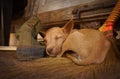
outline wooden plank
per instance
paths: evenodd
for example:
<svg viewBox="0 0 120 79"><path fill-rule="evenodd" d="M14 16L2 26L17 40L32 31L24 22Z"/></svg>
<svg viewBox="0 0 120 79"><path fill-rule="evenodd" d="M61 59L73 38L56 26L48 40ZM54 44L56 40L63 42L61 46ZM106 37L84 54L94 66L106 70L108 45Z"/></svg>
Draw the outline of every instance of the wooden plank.
<svg viewBox="0 0 120 79"><path fill-rule="evenodd" d="M17 47L15 46L0 46L0 51L16 51Z"/></svg>
<svg viewBox="0 0 120 79"><path fill-rule="evenodd" d="M91 2L94 2L95 0L41 0L39 3L38 13L42 13L55 10L66 8L78 5L80 5ZM99 0L96 0L97 1Z"/></svg>
<svg viewBox="0 0 120 79"><path fill-rule="evenodd" d="M105 1L98 1L96 0L95 2L87 4L74 6L66 8L64 8L56 10L49 11L41 13L38 13L38 15L40 18L42 22L42 23L46 24L47 23L51 24L50 23L56 22L69 20L72 16L73 15L72 12L73 11L77 9L80 10L80 16L74 17L74 19L76 19L80 17L80 20L86 18L87 18L91 17L89 18L96 17L99 15L102 17L103 16L108 16L110 12L111 12L113 7L116 3L116 0L114 1L107 1L109 0ZM108 2L109 4L109 5L107 4ZM94 14L99 14L97 15ZM105 17L104 19L106 19ZM105 14L106 13L108 14Z"/></svg>

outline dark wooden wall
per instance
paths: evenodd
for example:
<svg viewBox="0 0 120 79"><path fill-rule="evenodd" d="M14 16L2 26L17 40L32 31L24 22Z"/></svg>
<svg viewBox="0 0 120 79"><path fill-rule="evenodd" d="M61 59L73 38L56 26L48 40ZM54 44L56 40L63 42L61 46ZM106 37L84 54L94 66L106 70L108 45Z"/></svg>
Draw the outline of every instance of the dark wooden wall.
<svg viewBox="0 0 120 79"><path fill-rule="evenodd" d="M38 15L40 17L41 21L43 24L43 29L45 30L54 26L58 26L62 27L74 14L75 25L75 28L85 28L85 27L89 28L94 27L95 29L99 28L104 21L109 15L115 5L118 0L28 0L28 4L25 10L26 11L25 13L25 17L34 15ZM19 24L14 22L13 26L19 26L17 25ZM20 26L22 23L24 22L22 22L18 20Z"/></svg>
<svg viewBox="0 0 120 79"><path fill-rule="evenodd" d="M95 0L86 2L88 1L86 0L87 1L79 0L71 1L72 4L71 5L67 5L67 2L68 4L70 0L69 1L67 0L58 0L56 1L52 1L49 3L44 3L44 5L39 6L38 13L37 13L39 16L41 20L44 25L44 28L47 29L54 26L63 26L72 16L73 15L74 15L74 19L77 27L83 28L85 27L89 28L93 27L97 29L97 28L101 27L100 26L109 15L115 5L117 1L118 0ZM58 5L56 4L60 5L62 5L57 7L53 5ZM56 7L50 9L50 7L54 7L52 6ZM83 5L82 3L81 1L83 1ZM62 6L63 5L63 8Z"/></svg>

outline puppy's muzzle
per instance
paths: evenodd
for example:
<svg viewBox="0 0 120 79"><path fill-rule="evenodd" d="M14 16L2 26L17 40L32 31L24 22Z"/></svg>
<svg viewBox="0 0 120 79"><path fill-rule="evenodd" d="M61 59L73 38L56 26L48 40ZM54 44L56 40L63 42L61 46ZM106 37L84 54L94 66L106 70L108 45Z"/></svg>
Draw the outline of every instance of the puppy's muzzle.
<svg viewBox="0 0 120 79"><path fill-rule="evenodd" d="M47 49L47 53L52 54L53 48L47 48L46 51Z"/></svg>
<svg viewBox="0 0 120 79"><path fill-rule="evenodd" d="M55 57L55 54L53 52L53 48L47 48L46 51L49 56Z"/></svg>

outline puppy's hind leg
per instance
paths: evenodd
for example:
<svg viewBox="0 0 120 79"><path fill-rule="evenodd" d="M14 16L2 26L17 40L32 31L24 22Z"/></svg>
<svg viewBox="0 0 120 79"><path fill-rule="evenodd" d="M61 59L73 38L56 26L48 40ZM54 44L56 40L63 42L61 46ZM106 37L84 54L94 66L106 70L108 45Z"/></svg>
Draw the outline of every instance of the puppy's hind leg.
<svg viewBox="0 0 120 79"><path fill-rule="evenodd" d="M105 45L101 45L104 47L98 47L97 49L93 50L91 54L86 58L84 59L80 59L80 58L79 54L78 57L75 57L68 53L68 54L65 55L72 60L72 61L78 65L84 65L82 66L93 64L99 64L103 62L107 54L110 47L110 42L107 41L103 44Z"/></svg>
<svg viewBox="0 0 120 79"><path fill-rule="evenodd" d="M92 63L90 59L89 62L87 59L87 61L83 59L84 60L80 59L79 55L78 57L71 56L73 55L67 53L66 56L74 62L75 64L83 66L91 64L94 64L92 60Z"/></svg>
<svg viewBox="0 0 120 79"><path fill-rule="evenodd" d="M77 57L75 57L68 53L66 53L66 57L70 59L75 63L78 64L80 60L81 61L79 58L78 60Z"/></svg>

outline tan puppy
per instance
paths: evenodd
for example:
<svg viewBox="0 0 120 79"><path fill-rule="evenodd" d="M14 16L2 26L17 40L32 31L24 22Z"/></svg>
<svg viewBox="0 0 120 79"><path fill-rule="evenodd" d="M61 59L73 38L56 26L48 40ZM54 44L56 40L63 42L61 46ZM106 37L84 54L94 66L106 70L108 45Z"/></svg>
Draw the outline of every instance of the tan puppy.
<svg viewBox="0 0 120 79"><path fill-rule="evenodd" d="M69 22L64 25L64 27L60 28L59 27L55 27L50 29L46 32L46 35L44 39L46 43L46 51L49 56L60 57L64 56L62 55L65 54L69 58L75 63L79 65L85 65L101 63L103 62L110 47L110 43L104 35L103 33L97 30L89 29L73 30L74 23L73 20L70 20Z"/></svg>

